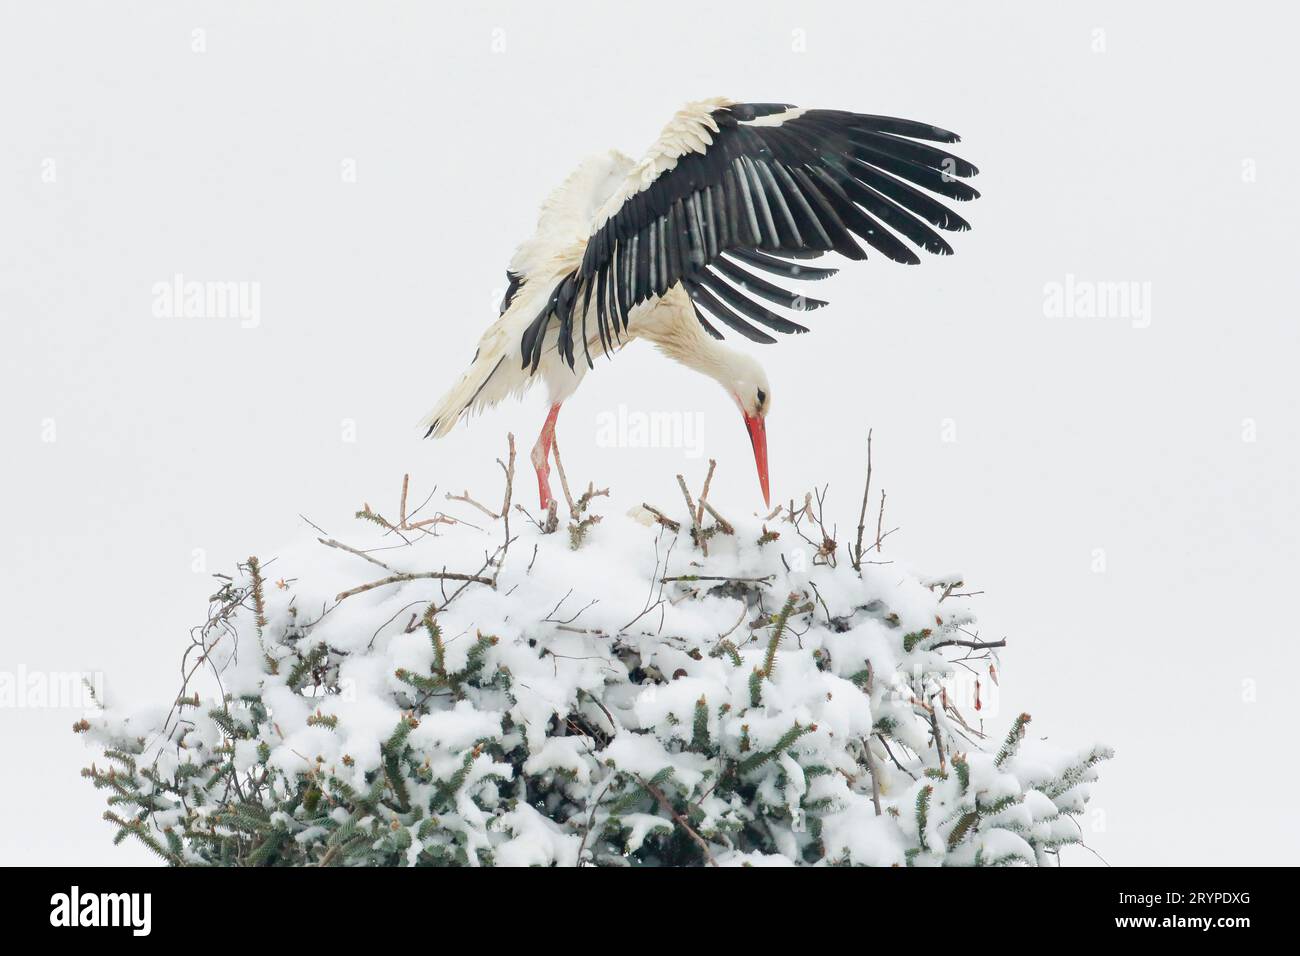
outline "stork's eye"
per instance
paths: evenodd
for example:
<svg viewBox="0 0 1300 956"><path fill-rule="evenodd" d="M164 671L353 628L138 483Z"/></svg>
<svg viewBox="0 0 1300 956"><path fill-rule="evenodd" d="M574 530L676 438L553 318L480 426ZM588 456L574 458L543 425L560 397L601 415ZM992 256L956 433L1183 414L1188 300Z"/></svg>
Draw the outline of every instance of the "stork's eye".
<svg viewBox="0 0 1300 956"><path fill-rule="evenodd" d="M760 408L765 404L767 396L765 392L761 388L757 390L757 401Z"/></svg>

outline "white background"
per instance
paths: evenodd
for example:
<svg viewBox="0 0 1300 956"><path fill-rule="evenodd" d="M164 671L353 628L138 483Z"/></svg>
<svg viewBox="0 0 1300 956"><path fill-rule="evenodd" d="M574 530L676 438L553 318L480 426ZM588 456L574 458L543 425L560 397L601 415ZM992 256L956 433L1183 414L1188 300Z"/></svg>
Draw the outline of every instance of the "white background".
<svg viewBox="0 0 1300 956"><path fill-rule="evenodd" d="M214 572L306 533L300 512L333 532L365 501L392 509L404 470L420 489L487 486L508 429L530 445L543 413L541 395L499 408L439 443L422 442L413 426L467 360L488 320L513 246L530 232L539 202L583 156L615 146L636 156L684 101L715 95L910 116L961 131L984 198L961 209L976 228L956 237L957 256L906 269L873 256L817 288L833 305L810 316L813 334L754 351L768 368L776 404L769 423L774 494L787 497L827 481L844 542L856 520L868 426L895 533L885 550L938 573L960 568L978 590L984 637L1004 637L1001 721L1030 710L1032 732L1073 748L1101 740L1116 747L1084 824L1090 846L1112 864L1291 863L1300 844L1290 726L1296 658L1296 157L1294 14L1278 4L763 4L723 4L5 4L0 24L0 441L4 457L0 671L103 671L110 700L169 700L188 627L202 619L212 578L193 570L197 548ZM736 513L759 507L747 435L718 387L636 345L586 381L559 420L569 474L613 486L615 507L676 499L674 473L703 474L684 449L599 448L596 416L614 409L702 413L706 454L720 461L712 499ZM70 731L76 709L0 709L0 861L121 864L145 859L137 847L112 848L101 797L77 773L92 755ZM191 279L261 283L261 323L154 317L152 287L179 272ZM1044 288L1066 278L1151 284L1151 320L1047 317ZM1099 862L1079 849L1066 862Z"/></svg>

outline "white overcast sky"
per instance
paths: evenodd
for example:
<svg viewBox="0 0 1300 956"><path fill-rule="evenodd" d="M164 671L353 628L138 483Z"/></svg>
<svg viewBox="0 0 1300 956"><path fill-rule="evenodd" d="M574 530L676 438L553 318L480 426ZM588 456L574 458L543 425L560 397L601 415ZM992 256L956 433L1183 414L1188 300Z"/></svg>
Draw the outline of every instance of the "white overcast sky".
<svg viewBox="0 0 1300 956"><path fill-rule="evenodd" d="M775 393L769 432L773 495L787 497L827 481L843 535L855 522L868 427L874 428L876 479L887 491L894 553L937 573L959 568L977 590L984 636L1004 637L1003 718L1029 710L1033 731L1065 746L1114 745L1085 826L1089 844L1113 864L1292 863L1300 844L1290 734L1298 642L1288 608L1297 576L1297 235L1294 10L1270 3L747 3L89 3L4 5L0 18L0 88L6 89L0 157L0 414L5 512L0 564L0 672L102 671L112 700L168 700L188 628L204 617L211 573L307 533L299 512L333 530L364 502L393 502L402 474L457 490L491 480L507 429L530 443L543 413L541 396L500 408L438 444L421 442L413 426L474 351L514 245L530 232L539 203L582 157L614 146L636 156L683 101L716 95L911 116L962 132L961 152L984 170L955 256L908 269L872 257L818 288L833 304L809 317L814 333L760 350ZM559 419L569 473L613 486L616 506L675 499L675 472L703 473L686 449L603 448L596 423L617 408L702 415L704 452L720 461L712 498L737 512L759 506L746 434L718 388L637 345L588 379ZM112 847L100 796L77 773L91 755L70 731L75 709L0 709L0 816L0 862L139 863L140 850ZM152 288L173 278L258 283L260 322L155 317ZM1150 313L1104 317L1049 315L1048 288L1136 282Z"/></svg>

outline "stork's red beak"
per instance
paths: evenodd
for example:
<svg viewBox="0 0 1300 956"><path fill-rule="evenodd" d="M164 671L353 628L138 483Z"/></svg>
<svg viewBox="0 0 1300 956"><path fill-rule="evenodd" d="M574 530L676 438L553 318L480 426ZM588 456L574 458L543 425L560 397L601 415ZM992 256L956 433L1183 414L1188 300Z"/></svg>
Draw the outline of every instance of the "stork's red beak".
<svg viewBox="0 0 1300 956"><path fill-rule="evenodd" d="M764 500L766 506L770 506L768 460L765 420L761 417L742 413L751 439L759 481Z"/></svg>

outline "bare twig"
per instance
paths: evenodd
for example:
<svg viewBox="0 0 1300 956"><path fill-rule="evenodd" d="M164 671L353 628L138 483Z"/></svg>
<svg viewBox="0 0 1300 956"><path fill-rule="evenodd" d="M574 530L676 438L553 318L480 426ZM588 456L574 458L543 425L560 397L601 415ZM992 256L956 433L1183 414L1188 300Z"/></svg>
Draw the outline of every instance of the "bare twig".
<svg viewBox="0 0 1300 956"><path fill-rule="evenodd" d="M555 629L572 633L583 634L600 637L607 637L611 636L606 630L599 628L584 628L575 626L568 624L557 624Z"/></svg>
<svg viewBox="0 0 1300 956"><path fill-rule="evenodd" d="M622 626L619 631L625 631L647 614L656 609L662 607L665 603L665 599L661 598L656 601L649 604L631 620Z"/></svg>
<svg viewBox="0 0 1300 956"><path fill-rule="evenodd" d="M666 516L662 512L646 503L642 503L642 507L653 515L658 523L664 527L675 533L680 530L680 523Z"/></svg>
<svg viewBox="0 0 1300 956"><path fill-rule="evenodd" d="M577 866L580 867L584 866L584 860L583 856L584 850L594 824L594 818L600 802L613 784L613 779L611 779L604 788L593 803L578 851L577 856Z"/></svg>
<svg viewBox="0 0 1300 956"><path fill-rule="evenodd" d="M446 500L462 502L470 505L481 511L494 521L501 516L492 511L471 497L467 490L461 495L453 495L450 492L446 494Z"/></svg>
<svg viewBox="0 0 1300 956"><path fill-rule="evenodd" d="M421 504L408 514L407 519L408 525L411 519L415 518L433 498L437 491L437 484L421 503Z"/></svg>
<svg viewBox="0 0 1300 956"><path fill-rule="evenodd" d="M528 520L532 524L542 533L547 533L543 523L536 518L523 505L516 503L514 506L514 510L524 515Z"/></svg>
<svg viewBox="0 0 1300 956"><path fill-rule="evenodd" d="M560 452L558 445L558 440L552 435L551 445L555 460L557 471L559 475L562 489L572 517L576 520L577 516L577 511L574 500L571 495L565 471L561 461Z"/></svg>
<svg viewBox="0 0 1300 956"><path fill-rule="evenodd" d="M881 490L880 506L878 518L877 534L875 544L875 548L878 554L881 550L881 546L883 539L882 532L884 511L886 496L884 489Z"/></svg>
<svg viewBox="0 0 1300 956"><path fill-rule="evenodd" d="M350 597L385 585L402 582L425 579L460 581L468 583L478 583L494 587L494 580L485 576L442 571L443 572L415 572L411 573L403 572L341 592L335 598L337 603Z"/></svg>
<svg viewBox="0 0 1300 956"><path fill-rule="evenodd" d="M748 607L744 606L742 601L742 607L740 615L734 624L728 630L718 635L718 640L719 644L737 629L746 619L748 612Z"/></svg>
<svg viewBox="0 0 1300 956"><path fill-rule="evenodd" d="M774 575L759 577L707 576L700 575L679 575L661 577L659 583L709 581L715 581L768 584L774 579Z"/></svg>
<svg viewBox="0 0 1300 956"><path fill-rule="evenodd" d="M710 489L711 483L716 467L716 460L710 458L708 468L699 500L699 505L698 510L694 517L696 526L702 526L707 497Z"/></svg>
<svg viewBox="0 0 1300 956"><path fill-rule="evenodd" d="M696 507L682 474L677 474L677 479L687 507L687 511L691 521L691 534L693 542L702 546L705 554L707 555L707 542L702 541L700 533L700 525L696 518Z"/></svg>
<svg viewBox="0 0 1300 956"><path fill-rule="evenodd" d="M817 526L822 536L822 541L817 547L817 551L813 561L823 563L832 567L836 566L836 555L837 545L836 536L837 530L834 526L828 534L824 524L824 504L827 492L828 485L819 490L814 488L817 508L816 513L812 512L809 505L808 512Z"/></svg>
<svg viewBox="0 0 1300 956"><path fill-rule="evenodd" d="M700 846L707 862L712 866L717 867L718 865L712 854L708 843L691 827L689 823L673 806L661 790L639 775L633 774L641 785L648 791L665 811L670 814L675 821L687 834L690 838Z"/></svg>
<svg viewBox="0 0 1300 956"><path fill-rule="evenodd" d="M328 533L313 522L304 515L299 513L299 517L313 528L323 535L328 535Z"/></svg>
<svg viewBox="0 0 1300 956"><path fill-rule="evenodd" d="M851 562L854 570L860 571L863 553L862 542L865 523L865 516L868 504L872 472L872 430L869 428L867 443L867 468L866 479L855 545Z"/></svg>
<svg viewBox="0 0 1300 956"><path fill-rule="evenodd" d="M900 763L889 746L888 742L882 734L877 733L876 736L881 742L894 765L902 772L907 774L914 781L918 778Z"/></svg>
<svg viewBox="0 0 1300 956"><path fill-rule="evenodd" d="M504 464L498 458L498 463L505 473L505 489L501 515L506 518L508 528L508 517L512 495L516 456L515 441L513 433L508 433L508 465Z"/></svg>
<svg viewBox="0 0 1300 956"><path fill-rule="evenodd" d="M879 771L871 746L870 737L862 739L868 772L871 781L872 799L876 817L882 815L880 800L879 777Z"/></svg>
<svg viewBox="0 0 1300 956"><path fill-rule="evenodd" d="M509 517L513 486L516 457L515 439L513 433L508 433L508 465L497 459L505 474L505 483L504 496L501 515L504 520L504 540L492 579L495 586L512 540L510 533Z"/></svg>
<svg viewBox="0 0 1300 956"><path fill-rule="evenodd" d="M413 542L401 532L417 531L427 534L434 534L427 529L432 525L443 524L453 525L459 523L456 519L439 512L434 517L416 522L409 520L422 509L429 499L425 500L415 512L407 514L410 477L409 472L403 476L399 508L399 521L395 525L372 510L368 503L364 504L362 511L357 512L357 517L369 520L385 528L390 533L397 534L403 541L405 546L410 546Z"/></svg>
<svg viewBox="0 0 1300 956"><path fill-rule="evenodd" d="M735 530L731 523L718 514L713 505L701 499L700 503L702 510L707 511L709 515L713 517L720 531L725 534L731 535L735 535Z"/></svg>
<svg viewBox="0 0 1300 956"><path fill-rule="evenodd" d="M394 569L363 551L333 539L318 538L318 542L325 546L346 551L364 559L386 570L392 571Z"/></svg>
<svg viewBox="0 0 1300 956"><path fill-rule="evenodd" d="M683 475L679 473L676 477L685 500L687 507L688 513L691 517L693 527L698 525L695 519L696 508Z"/></svg>
<svg viewBox="0 0 1300 956"><path fill-rule="evenodd" d="M936 709L932 707L929 710L930 724L939 762L939 770L941 774L946 774L946 760L943 742L938 723Z"/></svg>
<svg viewBox="0 0 1300 956"><path fill-rule="evenodd" d="M961 646L976 649L984 649L1005 647L1007 643L1005 639L990 642L980 641L973 641L950 639L930 645L927 650L935 650L943 647L952 646Z"/></svg>
<svg viewBox="0 0 1300 956"><path fill-rule="evenodd" d="M425 531L429 526L439 524L445 524L452 525L464 523L469 524L439 512L431 518L409 523L403 526L401 530L421 531ZM472 528L477 526L470 525Z"/></svg>

